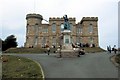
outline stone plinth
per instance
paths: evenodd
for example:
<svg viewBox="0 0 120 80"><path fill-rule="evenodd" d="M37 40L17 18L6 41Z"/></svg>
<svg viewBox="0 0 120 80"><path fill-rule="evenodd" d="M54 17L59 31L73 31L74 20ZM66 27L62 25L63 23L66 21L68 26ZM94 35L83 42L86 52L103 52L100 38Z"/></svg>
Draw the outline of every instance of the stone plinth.
<svg viewBox="0 0 120 80"><path fill-rule="evenodd" d="M61 56L64 57L69 57L70 58L79 56L78 55L78 53L76 51L72 50L61 50Z"/></svg>
<svg viewBox="0 0 120 80"><path fill-rule="evenodd" d="M58 50L57 57L60 57L60 54L62 58L69 58L78 57L78 50L67 50L64 49L60 50L62 51Z"/></svg>
<svg viewBox="0 0 120 80"><path fill-rule="evenodd" d="M57 58L58 57L64 57L68 58L73 57L77 57L78 55L78 50L76 50L72 48L72 46L71 42L72 44L71 39L71 31L69 30L65 30L62 32L63 36L63 43L61 47L61 51L59 47L58 52Z"/></svg>

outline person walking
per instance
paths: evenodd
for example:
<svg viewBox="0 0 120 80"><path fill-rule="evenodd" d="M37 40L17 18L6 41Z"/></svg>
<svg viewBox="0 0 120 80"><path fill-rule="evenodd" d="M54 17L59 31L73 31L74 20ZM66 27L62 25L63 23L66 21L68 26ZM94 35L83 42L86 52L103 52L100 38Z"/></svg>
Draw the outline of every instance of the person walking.
<svg viewBox="0 0 120 80"><path fill-rule="evenodd" d="M111 46L109 44L109 53L111 53Z"/></svg>
<svg viewBox="0 0 120 80"><path fill-rule="evenodd" d="M107 46L107 50L109 53L109 46Z"/></svg>
<svg viewBox="0 0 120 80"><path fill-rule="evenodd" d="M81 54L81 49L79 47L78 56L79 58Z"/></svg>
<svg viewBox="0 0 120 80"><path fill-rule="evenodd" d="M47 46L47 50L48 56L50 54L50 50L49 46Z"/></svg>
<svg viewBox="0 0 120 80"><path fill-rule="evenodd" d="M116 47L116 46L117 45L114 45L113 50L116 55L117 50Z"/></svg>

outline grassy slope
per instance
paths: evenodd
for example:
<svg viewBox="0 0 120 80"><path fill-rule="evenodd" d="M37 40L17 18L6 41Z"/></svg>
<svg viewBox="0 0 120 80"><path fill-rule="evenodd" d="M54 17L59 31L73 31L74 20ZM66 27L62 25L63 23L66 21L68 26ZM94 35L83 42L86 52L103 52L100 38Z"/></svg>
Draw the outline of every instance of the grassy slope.
<svg viewBox="0 0 120 80"><path fill-rule="evenodd" d="M119 65L120 63L120 54L118 54L117 56L116 54L115 60Z"/></svg>
<svg viewBox="0 0 120 80"><path fill-rule="evenodd" d="M99 47L95 47L93 48L84 48L85 50L85 52L90 53L100 52L104 52L105 50Z"/></svg>
<svg viewBox="0 0 120 80"><path fill-rule="evenodd" d="M6 50L5 53L45 53L46 49L44 48L13 48ZM98 47L93 47L95 48L84 48L87 53L91 53L92 51L92 53L97 52L101 52L106 51ZM52 53L57 50L56 48L54 49L50 49L51 54Z"/></svg>
<svg viewBox="0 0 120 80"><path fill-rule="evenodd" d="M47 49L45 48L11 48L7 50L2 53L45 53L46 50L47 52ZM51 51L49 52L54 53L52 52L57 50L56 49L51 49Z"/></svg>
<svg viewBox="0 0 120 80"><path fill-rule="evenodd" d="M7 62L3 62L2 65L2 72L3 78L42 78L41 68L34 62L31 60L19 57L13 56L3 56L3 59L7 59L9 61Z"/></svg>

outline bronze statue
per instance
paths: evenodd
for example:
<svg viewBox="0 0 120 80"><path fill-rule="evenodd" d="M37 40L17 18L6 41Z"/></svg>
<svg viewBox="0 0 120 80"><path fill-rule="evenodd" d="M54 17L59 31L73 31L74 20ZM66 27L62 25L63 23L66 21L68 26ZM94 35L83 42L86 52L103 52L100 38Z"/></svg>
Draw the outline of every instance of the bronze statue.
<svg viewBox="0 0 120 80"><path fill-rule="evenodd" d="M65 15L63 16L64 20L64 29L66 30L70 30L70 25L68 21L67 15Z"/></svg>

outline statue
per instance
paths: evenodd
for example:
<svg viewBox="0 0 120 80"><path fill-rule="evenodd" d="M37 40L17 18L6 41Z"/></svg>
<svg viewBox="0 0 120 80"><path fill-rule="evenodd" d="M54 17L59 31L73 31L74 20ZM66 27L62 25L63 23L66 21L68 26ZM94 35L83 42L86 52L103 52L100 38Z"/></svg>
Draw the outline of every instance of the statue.
<svg viewBox="0 0 120 80"><path fill-rule="evenodd" d="M64 20L64 30L70 30L70 25L68 21L67 15L65 15L63 16Z"/></svg>

